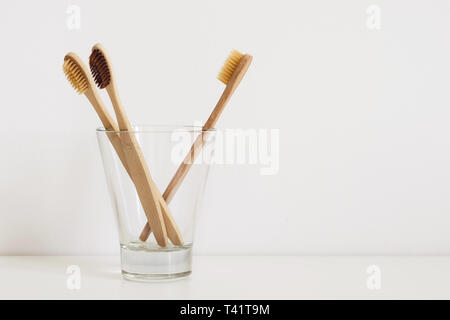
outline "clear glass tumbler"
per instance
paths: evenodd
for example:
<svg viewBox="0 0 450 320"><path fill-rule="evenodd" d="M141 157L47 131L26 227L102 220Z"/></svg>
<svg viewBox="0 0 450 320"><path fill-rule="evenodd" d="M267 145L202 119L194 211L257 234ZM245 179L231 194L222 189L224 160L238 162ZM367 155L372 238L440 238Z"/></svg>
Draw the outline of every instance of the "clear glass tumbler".
<svg viewBox="0 0 450 320"><path fill-rule="evenodd" d="M201 203L213 147L214 131L203 131L201 127L185 126L135 126L131 132L109 131L102 128L97 129L97 136L106 176L108 186L119 231L122 276L128 280L147 281L177 278L188 276L191 272L192 251L195 217ZM203 147L196 150L192 165L176 192L168 204L171 212L183 238L183 245L174 245L169 242L168 246L162 247L157 244L153 234L143 243L139 238L147 219L134 184L124 165L123 159L118 156L118 149L122 149L120 142L125 140L125 135L132 135L136 138L153 179L162 194L178 168L188 154L192 144L197 139L201 138Z"/></svg>

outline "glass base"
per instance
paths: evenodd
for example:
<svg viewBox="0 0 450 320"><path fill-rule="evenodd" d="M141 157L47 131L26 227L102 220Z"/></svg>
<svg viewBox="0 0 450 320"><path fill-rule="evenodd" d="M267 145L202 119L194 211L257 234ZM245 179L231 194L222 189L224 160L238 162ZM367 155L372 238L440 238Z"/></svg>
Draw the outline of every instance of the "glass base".
<svg viewBox="0 0 450 320"><path fill-rule="evenodd" d="M137 274L129 273L123 270L122 271L122 277L127 280L134 281L145 282L166 281L182 279L188 277L191 273L191 271L183 272L185 273L169 274Z"/></svg>
<svg viewBox="0 0 450 320"><path fill-rule="evenodd" d="M181 246L169 246L164 248L160 247L155 244L150 244L139 242L129 242L131 243L121 245L121 255L122 275L126 280L141 281L158 281L184 278L191 274L192 264L192 245L188 244Z"/></svg>

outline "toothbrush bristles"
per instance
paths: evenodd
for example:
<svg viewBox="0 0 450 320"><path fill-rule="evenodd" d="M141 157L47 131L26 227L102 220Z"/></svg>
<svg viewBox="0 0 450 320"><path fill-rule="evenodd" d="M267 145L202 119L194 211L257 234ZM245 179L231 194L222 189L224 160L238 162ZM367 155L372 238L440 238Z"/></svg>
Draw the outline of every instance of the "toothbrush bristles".
<svg viewBox="0 0 450 320"><path fill-rule="evenodd" d="M68 80L72 86L78 94L83 94L88 88L88 82L84 74L80 69L79 67L70 57L66 56L64 60L63 69L64 72Z"/></svg>
<svg viewBox="0 0 450 320"><path fill-rule="evenodd" d="M244 55L238 51L236 50L232 50L232 51L225 62L219 74L218 75L218 79L226 85L228 83L240 60Z"/></svg>
<svg viewBox="0 0 450 320"><path fill-rule="evenodd" d="M98 49L94 49L91 54L89 58L90 70L95 82L100 89L107 87L110 83L111 79L111 76L108 64L102 52Z"/></svg>

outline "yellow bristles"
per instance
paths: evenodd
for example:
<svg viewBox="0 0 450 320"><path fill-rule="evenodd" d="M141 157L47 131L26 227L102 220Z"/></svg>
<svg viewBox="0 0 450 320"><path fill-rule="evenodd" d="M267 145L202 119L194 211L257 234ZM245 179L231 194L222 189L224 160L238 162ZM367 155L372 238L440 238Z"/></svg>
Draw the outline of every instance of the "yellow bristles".
<svg viewBox="0 0 450 320"><path fill-rule="evenodd" d="M237 50L233 50L230 54L228 58L225 62L219 74L218 75L218 79L226 85L228 83L240 60L244 55L238 51Z"/></svg>
<svg viewBox="0 0 450 320"><path fill-rule="evenodd" d="M68 80L72 86L79 94L83 94L87 90L89 86L88 81L85 74L80 67L76 62L72 60L70 56L66 56L64 60L63 70Z"/></svg>

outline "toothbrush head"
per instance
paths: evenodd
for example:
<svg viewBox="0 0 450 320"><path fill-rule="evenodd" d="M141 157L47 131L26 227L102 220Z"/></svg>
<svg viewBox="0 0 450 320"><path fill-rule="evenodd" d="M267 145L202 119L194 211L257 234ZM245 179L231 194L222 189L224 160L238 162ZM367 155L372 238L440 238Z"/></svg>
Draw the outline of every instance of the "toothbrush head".
<svg viewBox="0 0 450 320"><path fill-rule="evenodd" d="M111 77L112 75L106 52L100 44L96 44L92 49L91 54L89 58L89 62L91 73L97 86L101 89L106 88L111 82Z"/></svg>
<svg viewBox="0 0 450 320"><path fill-rule="evenodd" d="M225 62L219 74L218 75L218 79L226 85L227 85L230 79L237 67L240 61L244 56L245 55L236 50L232 50L232 51Z"/></svg>
<svg viewBox="0 0 450 320"><path fill-rule="evenodd" d="M89 89L90 85L90 81L89 75L86 68L83 64L80 58L74 53L69 53L64 57L63 70L68 80L72 86L79 94L83 94Z"/></svg>

